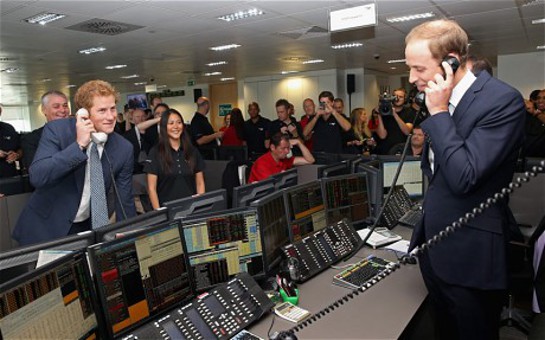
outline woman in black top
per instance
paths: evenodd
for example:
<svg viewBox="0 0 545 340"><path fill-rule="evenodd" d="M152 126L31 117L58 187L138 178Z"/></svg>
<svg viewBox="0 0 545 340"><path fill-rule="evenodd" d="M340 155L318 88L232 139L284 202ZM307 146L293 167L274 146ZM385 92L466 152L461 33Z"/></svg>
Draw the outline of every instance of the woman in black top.
<svg viewBox="0 0 545 340"><path fill-rule="evenodd" d="M157 209L165 202L206 192L203 173L204 163L199 153L193 146L180 113L174 109L170 109L163 114L160 121L160 131L158 144L151 149L144 171L147 173L148 193L153 208Z"/></svg>

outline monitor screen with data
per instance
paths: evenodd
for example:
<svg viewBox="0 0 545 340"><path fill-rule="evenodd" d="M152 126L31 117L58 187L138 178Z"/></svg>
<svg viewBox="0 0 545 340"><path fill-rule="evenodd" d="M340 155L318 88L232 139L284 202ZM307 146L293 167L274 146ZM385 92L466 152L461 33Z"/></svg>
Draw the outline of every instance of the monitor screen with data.
<svg viewBox="0 0 545 340"><path fill-rule="evenodd" d="M290 236L291 242L295 242L316 231L323 229L327 224L324 207L321 184L319 179L284 190L284 196L289 225L290 225Z"/></svg>
<svg viewBox="0 0 545 340"><path fill-rule="evenodd" d="M324 196L324 200L328 225L333 224L345 218L350 223L354 224L363 223L370 215L370 207L368 186L366 173L353 174L322 179L322 188Z"/></svg>
<svg viewBox="0 0 545 340"><path fill-rule="evenodd" d="M420 167L421 163L420 159L407 159L403 164L402 168L398 177L396 185L403 185L409 194L411 198L418 199L422 198L424 193L424 177ZM382 161L382 172L383 188L386 190L390 188L391 184L399 165L399 161L385 160Z"/></svg>
<svg viewBox="0 0 545 340"><path fill-rule="evenodd" d="M108 334L108 338L116 337L133 328L150 320L159 314L185 301L193 296L187 264L186 254L183 245L179 221L175 221L147 229L112 241L94 245L89 248L89 255L97 288L97 293L105 320L105 328Z"/></svg>
<svg viewBox="0 0 545 340"><path fill-rule="evenodd" d="M96 300L85 254L79 251L64 256L33 271L23 275L0 286L0 339L97 339L98 327L96 312Z"/></svg>

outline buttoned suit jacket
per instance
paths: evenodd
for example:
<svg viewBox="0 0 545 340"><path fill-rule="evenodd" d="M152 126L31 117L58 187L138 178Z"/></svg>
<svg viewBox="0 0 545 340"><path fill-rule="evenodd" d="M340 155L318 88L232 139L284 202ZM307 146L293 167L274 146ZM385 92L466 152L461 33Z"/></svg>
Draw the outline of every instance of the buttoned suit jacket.
<svg viewBox="0 0 545 340"><path fill-rule="evenodd" d="M22 245L48 241L66 236L70 229L79 207L84 186L85 172L88 157L86 153L80 149L76 141L76 119L62 119L50 122L45 125L39 146L29 171L31 184L36 188L19 217L13 233L13 238ZM136 215L132 190L133 151L131 143L115 132L108 136L101 159L106 192L110 189L112 182L112 173L117 185L120 201L115 199L117 220L122 220L125 214L129 217Z"/></svg>
<svg viewBox="0 0 545 340"><path fill-rule="evenodd" d="M422 157L422 169L430 180L423 204L423 220L415 227L409 250L437 234L508 185L514 172L518 151L523 142L524 124L524 103L520 93L506 84L492 77L486 72L481 72L475 81L463 96L451 116L448 112L438 113L420 124L427 136L427 142ZM506 199L500 199L489 208L472 218L454 233L445 237L429 250L431 266L438 277L447 283L483 289L505 289L507 284L507 243L509 239L509 210ZM430 140L434 156L434 172L431 171L429 160L429 146Z"/></svg>

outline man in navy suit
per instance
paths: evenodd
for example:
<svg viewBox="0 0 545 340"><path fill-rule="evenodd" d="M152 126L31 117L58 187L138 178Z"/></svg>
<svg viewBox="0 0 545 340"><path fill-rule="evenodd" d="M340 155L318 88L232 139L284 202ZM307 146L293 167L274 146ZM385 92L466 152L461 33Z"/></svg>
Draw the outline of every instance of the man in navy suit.
<svg viewBox="0 0 545 340"><path fill-rule="evenodd" d="M425 91L425 104L431 116L420 125L428 137L422 156L422 169L431 178L423 205L423 220L414 230L410 250L429 239L508 185L513 176L518 150L523 140L524 118L524 102L519 92L482 71L477 77L467 69L468 39L466 32L454 21L438 20L424 23L414 28L406 38L406 62L410 69L410 82L415 84L419 91ZM420 267L435 310L437 339L497 339L501 309L507 286L507 244L509 240L509 209L505 199L498 202L471 219L454 233L447 236L419 256ZM456 73L443 59L454 57L460 65Z"/></svg>
<svg viewBox="0 0 545 340"><path fill-rule="evenodd" d="M91 143L91 133L102 132L108 137L105 143L97 141L99 154L102 154L101 161L106 193L112 184L112 176L115 180L119 195L116 199L116 217L118 221L136 214L132 192L132 181L133 159L132 144L114 131L117 113L116 102L119 96L116 90L109 83L99 80L94 80L86 83L79 88L74 98L77 107L87 109L88 117L79 116L75 119L65 119L49 122L44 128L40 143L30 169L30 182L36 189L20 216L13 234L14 239L21 245L25 245L52 240L71 234L91 229L89 167L88 162Z"/></svg>

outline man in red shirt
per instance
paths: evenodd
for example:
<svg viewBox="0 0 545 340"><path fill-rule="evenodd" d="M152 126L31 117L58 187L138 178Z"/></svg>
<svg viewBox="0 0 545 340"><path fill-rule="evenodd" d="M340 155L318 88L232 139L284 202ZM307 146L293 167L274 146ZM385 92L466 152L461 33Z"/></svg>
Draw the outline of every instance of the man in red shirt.
<svg viewBox="0 0 545 340"><path fill-rule="evenodd" d="M294 166L310 164L314 163L314 158L310 152L298 138L294 139L289 139L289 135L278 133L271 137L269 147L270 151L256 160L252 167L248 183L251 183L263 180L275 174L289 169ZM287 157L291 152L291 146L299 146L303 156L292 157Z"/></svg>

